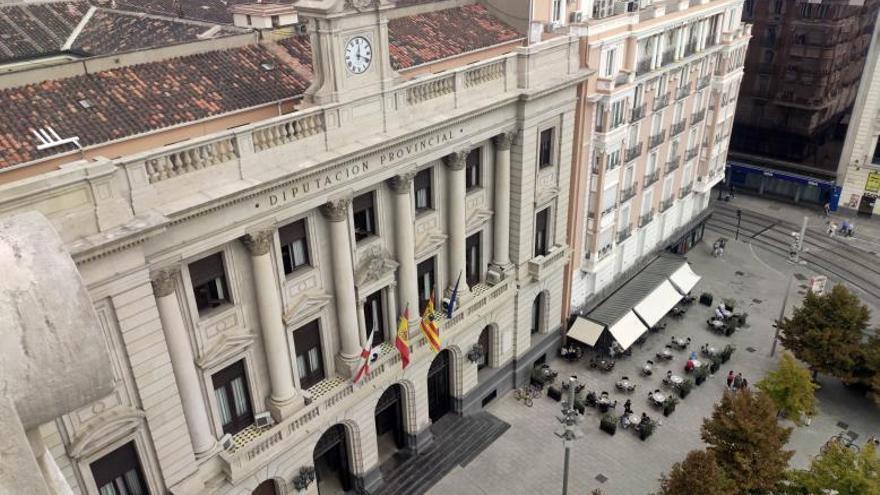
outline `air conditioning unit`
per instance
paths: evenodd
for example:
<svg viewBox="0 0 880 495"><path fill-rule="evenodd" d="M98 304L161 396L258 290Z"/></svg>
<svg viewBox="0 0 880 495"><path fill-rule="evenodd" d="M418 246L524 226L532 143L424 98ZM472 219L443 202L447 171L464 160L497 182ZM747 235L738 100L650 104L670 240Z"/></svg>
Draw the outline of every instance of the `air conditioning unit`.
<svg viewBox="0 0 880 495"><path fill-rule="evenodd" d="M574 12L570 14L570 22L574 23L578 23L582 22L583 18L583 13L581 12Z"/></svg>
<svg viewBox="0 0 880 495"><path fill-rule="evenodd" d="M230 450L234 445L234 443L233 438L231 434L225 434L220 440L221 447L225 450Z"/></svg>
<svg viewBox="0 0 880 495"><path fill-rule="evenodd" d="M254 415L254 421L255 425L260 428L269 427L274 424L274 420L269 412L265 412Z"/></svg>
<svg viewBox="0 0 880 495"><path fill-rule="evenodd" d="M489 269L486 274L486 281L488 285L493 286L499 284L503 279L501 273L492 269Z"/></svg>

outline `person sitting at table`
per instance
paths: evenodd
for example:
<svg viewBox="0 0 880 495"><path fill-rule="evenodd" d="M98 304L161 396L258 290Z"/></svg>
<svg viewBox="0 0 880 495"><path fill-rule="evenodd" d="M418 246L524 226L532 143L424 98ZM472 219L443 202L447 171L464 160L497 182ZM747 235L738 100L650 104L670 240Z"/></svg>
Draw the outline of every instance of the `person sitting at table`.
<svg viewBox="0 0 880 495"><path fill-rule="evenodd" d="M673 373L671 370L667 370L666 376L664 379L664 383L670 383Z"/></svg>
<svg viewBox="0 0 880 495"><path fill-rule="evenodd" d="M686 364L685 367L685 371L688 373L692 372L694 368L694 363L692 359L689 359Z"/></svg>
<svg viewBox="0 0 880 495"><path fill-rule="evenodd" d="M697 359L697 355L696 351L691 351L689 358L691 360Z"/></svg>
<svg viewBox="0 0 880 495"><path fill-rule="evenodd" d="M641 416L640 424L647 424L650 420L649 416L645 413L647 412L643 412Z"/></svg>
<svg viewBox="0 0 880 495"><path fill-rule="evenodd" d="M631 400L627 399L627 400L624 405L624 415L627 415L632 414L631 404Z"/></svg>

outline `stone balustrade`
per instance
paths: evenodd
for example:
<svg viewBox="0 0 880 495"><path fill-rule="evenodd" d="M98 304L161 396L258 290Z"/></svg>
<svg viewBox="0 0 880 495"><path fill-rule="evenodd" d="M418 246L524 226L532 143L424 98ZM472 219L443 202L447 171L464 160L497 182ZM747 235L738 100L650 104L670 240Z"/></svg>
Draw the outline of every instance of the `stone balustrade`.
<svg viewBox="0 0 880 495"><path fill-rule="evenodd" d="M567 262L570 254L570 249L566 246L554 245L546 255L540 255L528 261L528 271L530 276L536 281L540 281L548 273Z"/></svg>
<svg viewBox="0 0 880 495"><path fill-rule="evenodd" d="M166 149L145 159L143 163L149 183L153 184L233 160L239 157L237 142L233 137L222 137L205 142L200 143L194 146L190 145L172 146L170 151Z"/></svg>

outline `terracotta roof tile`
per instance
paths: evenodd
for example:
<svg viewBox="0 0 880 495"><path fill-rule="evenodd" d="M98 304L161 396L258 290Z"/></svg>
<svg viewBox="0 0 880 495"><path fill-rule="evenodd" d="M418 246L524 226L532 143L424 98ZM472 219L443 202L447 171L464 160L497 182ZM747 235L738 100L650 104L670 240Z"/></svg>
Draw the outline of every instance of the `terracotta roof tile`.
<svg viewBox="0 0 880 495"><path fill-rule="evenodd" d="M44 82L0 91L0 168L72 150L72 147L37 151L32 129L50 126L62 137L78 136L84 147L268 103L302 94L309 84L310 78L280 60L262 45L218 51L110 70L93 74ZM260 66L265 62L271 62L276 68L268 71ZM86 99L92 104L91 108L83 108L79 101Z"/></svg>
<svg viewBox="0 0 880 495"><path fill-rule="evenodd" d="M392 19L388 22L391 63L396 70L404 69L523 38L523 35L490 14L484 6L475 4Z"/></svg>
<svg viewBox="0 0 880 495"><path fill-rule="evenodd" d="M210 22L232 24L232 14L228 11L229 5L255 3L255 0L116 0L116 5L118 9L150 13ZM291 4L296 0L273 0L274 3ZM112 0L93 0L98 4L109 5Z"/></svg>

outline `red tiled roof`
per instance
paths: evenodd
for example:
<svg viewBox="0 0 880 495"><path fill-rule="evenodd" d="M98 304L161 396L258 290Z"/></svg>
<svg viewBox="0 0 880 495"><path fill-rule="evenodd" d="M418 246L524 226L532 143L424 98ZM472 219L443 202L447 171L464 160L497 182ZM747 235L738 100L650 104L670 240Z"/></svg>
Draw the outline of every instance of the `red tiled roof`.
<svg viewBox="0 0 880 495"><path fill-rule="evenodd" d="M475 4L392 19L388 23L391 63L396 70L404 69L523 38L523 35L490 14L484 6Z"/></svg>
<svg viewBox="0 0 880 495"><path fill-rule="evenodd" d="M0 168L72 150L72 146L38 151L32 129L50 126L63 138L78 136L82 145L87 146L110 141L301 95L308 86L311 78L283 62L261 45L205 53L24 86L0 91ZM84 109L78 102L86 98L93 106ZM270 62L275 67L268 71L260 65Z"/></svg>
<svg viewBox="0 0 880 495"><path fill-rule="evenodd" d="M231 5L255 3L256 0L115 0L116 8L126 10L171 16L210 22L231 24L233 20L232 15L228 9ZM296 0L272 0L273 3L292 4ZM112 0L94 0L92 1L103 5L108 5Z"/></svg>
<svg viewBox="0 0 880 495"><path fill-rule="evenodd" d="M61 47L90 7L86 1L72 1L40 4L20 4L0 6L0 57L0 62L18 59L24 59L59 52Z"/></svg>
<svg viewBox="0 0 880 495"><path fill-rule="evenodd" d="M311 81L313 72L311 43L308 35L296 35L278 41L278 44L285 48L288 54L294 59L288 62L295 67L302 74L307 75Z"/></svg>

